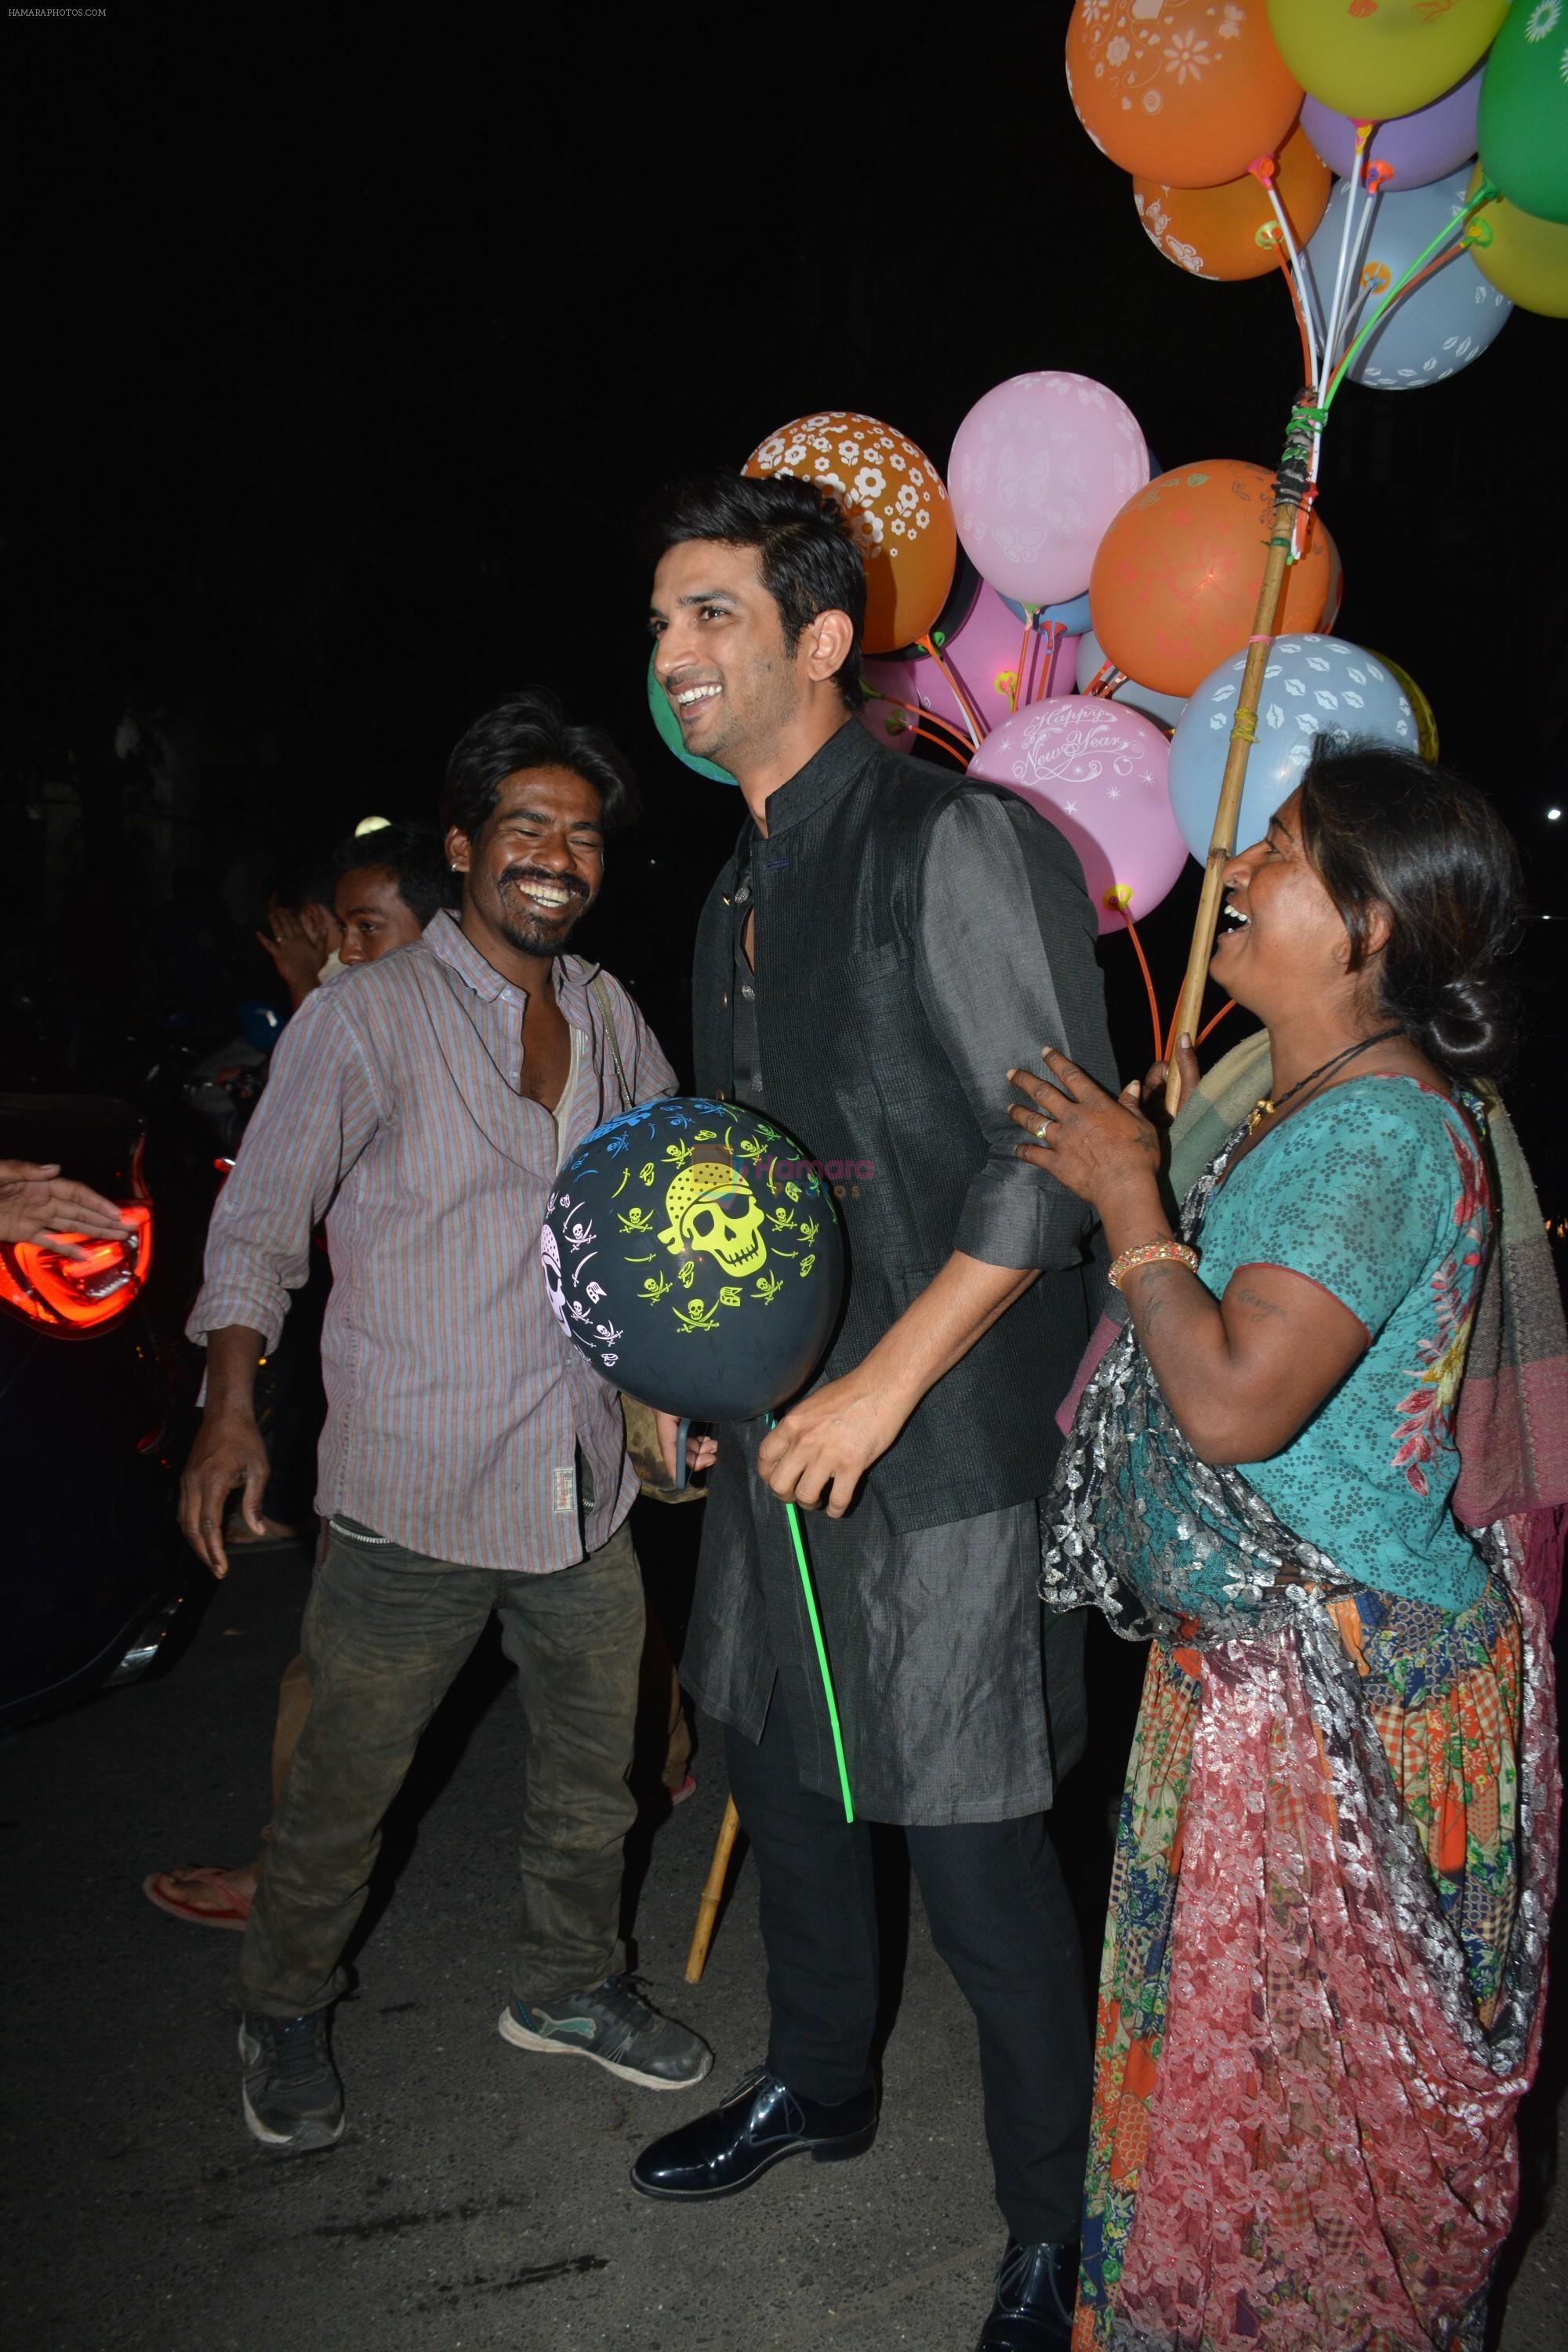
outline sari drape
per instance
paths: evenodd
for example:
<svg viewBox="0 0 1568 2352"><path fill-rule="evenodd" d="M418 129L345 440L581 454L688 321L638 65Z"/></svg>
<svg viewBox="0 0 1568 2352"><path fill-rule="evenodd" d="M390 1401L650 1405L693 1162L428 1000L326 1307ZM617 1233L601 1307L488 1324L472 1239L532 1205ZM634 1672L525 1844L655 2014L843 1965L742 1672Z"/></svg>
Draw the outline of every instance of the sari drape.
<svg viewBox="0 0 1568 2352"><path fill-rule="evenodd" d="M1042 1595L1055 1606L1099 1605L1120 1633L1154 1638L1121 1821L1102 1972L1076 2352L1412 2352L1480 2346L1488 2277L1518 2199L1514 2115L1536 2063L1555 1870L1559 1794L1546 1617L1521 1577L1524 1521L1500 1519L1479 1538L1489 1573L1481 1599L1458 1613L1378 1591L1281 1524L1239 1472L1197 1462L1130 1330L1114 1340L1090 1378L1046 1510ZM1183 1214L1188 1237L1244 1129L1237 1129L1193 1190Z"/></svg>

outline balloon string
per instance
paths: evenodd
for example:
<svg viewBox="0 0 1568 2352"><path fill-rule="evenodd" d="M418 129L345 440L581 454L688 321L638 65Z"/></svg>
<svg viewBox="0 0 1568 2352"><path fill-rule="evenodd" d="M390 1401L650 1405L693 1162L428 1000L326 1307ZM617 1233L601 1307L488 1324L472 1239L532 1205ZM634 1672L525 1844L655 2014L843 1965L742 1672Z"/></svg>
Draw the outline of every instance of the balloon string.
<svg viewBox="0 0 1568 2352"><path fill-rule="evenodd" d="M1227 1000L1199 1032L1196 1044L1201 1045L1219 1024L1236 1006L1236 1000Z"/></svg>
<svg viewBox="0 0 1568 2352"><path fill-rule="evenodd" d="M1459 256L1461 245L1454 245L1430 260L1412 277L1402 281L1402 293L1408 293Z"/></svg>
<svg viewBox="0 0 1568 2352"><path fill-rule="evenodd" d="M1323 400L1325 407L1331 404L1352 362L1363 344L1394 306L1423 273L1437 248L1458 236L1462 241L1473 213L1496 198L1498 191L1489 181L1484 180L1457 219L1446 224L1411 262L1365 322L1335 367Z"/></svg>
<svg viewBox="0 0 1568 2352"><path fill-rule="evenodd" d="M1387 167L1375 161L1363 172L1365 200L1353 243L1336 331L1336 344L1348 338L1355 318L1372 294L1363 280L1364 264L1374 215L1385 179L1390 176ZM1324 358L1325 371L1331 362L1333 352L1326 349Z"/></svg>
<svg viewBox="0 0 1568 2352"><path fill-rule="evenodd" d="M1026 616L1015 682L1010 698L1010 709L1015 714L1024 703L1032 698L1026 691L1030 654L1037 633L1037 607L1025 605Z"/></svg>
<svg viewBox="0 0 1568 2352"><path fill-rule="evenodd" d="M1331 363L1341 331L1356 194L1361 186L1365 149L1373 128L1369 121L1357 122L1353 168L1345 180L1346 200L1337 267L1325 321L1322 364L1325 373ZM1321 398L1323 387L1320 380L1319 392Z"/></svg>
<svg viewBox="0 0 1568 2352"><path fill-rule="evenodd" d="M946 662L932 638L928 635L916 641L935 662L963 716L974 748L978 749L986 730L970 702L954 672Z"/></svg>
<svg viewBox="0 0 1568 2352"><path fill-rule="evenodd" d="M963 730L923 706L887 693L884 689L867 688L869 698L883 700L913 715L918 721L928 727L936 727L953 738L956 745L961 748L966 760L973 747Z"/></svg>
<svg viewBox="0 0 1568 2352"><path fill-rule="evenodd" d="M809 1623L812 1631L835 1750L846 1822L850 1824L856 1819L832 1676L816 1604L810 1570L795 1504L788 1500L784 1506ZM777 1425L771 1412L763 1417L770 1430Z"/></svg>
<svg viewBox="0 0 1568 2352"><path fill-rule="evenodd" d="M1272 186L1269 192L1289 259L1288 278L1307 349L1308 367L1302 382L1316 386L1321 370L1320 343L1323 323L1319 314L1316 294L1302 248L1297 242L1287 213Z"/></svg>
<svg viewBox="0 0 1568 2352"><path fill-rule="evenodd" d="M1303 363L1302 383L1315 386L1317 380L1317 367L1316 355L1294 269L1281 256L1279 265L1286 282L1299 331Z"/></svg>
<svg viewBox="0 0 1568 2352"><path fill-rule="evenodd" d="M1275 256L1285 275L1300 336L1303 357L1303 383L1316 390L1320 366L1316 340L1319 328L1314 293L1291 225L1277 188L1274 157L1258 157L1248 168L1267 193L1279 227L1280 243Z"/></svg>
<svg viewBox="0 0 1568 2352"><path fill-rule="evenodd" d="M1065 623L1051 622L1045 625L1049 637L1037 674L1038 690L1033 698L1037 700L1050 698L1050 688L1051 677L1058 653L1066 634Z"/></svg>
<svg viewBox="0 0 1568 2352"><path fill-rule="evenodd" d="M930 732L924 727L917 726L911 730L917 737L929 742L958 761L961 766L967 770L972 754L970 748L945 736L940 737Z"/></svg>
<svg viewBox="0 0 1568 2352"><path fill-rule="evenodd" d="M1110 698L1125 680L1125 674L1120 671L1113 662L1108 659L1101 663L1084 689L1085 694Z"/></svg>
<svg viewBox="0 0 1568 2352"><path fill-rule="evenodd" d="M1152 1029L1154 1058L1157 1062L1161 1057L1162 1025L1157 995L1151 969L1128 904L1123 903L1120 897L1109 893L1121 916L1133 948L1145 987Z"/></svg>

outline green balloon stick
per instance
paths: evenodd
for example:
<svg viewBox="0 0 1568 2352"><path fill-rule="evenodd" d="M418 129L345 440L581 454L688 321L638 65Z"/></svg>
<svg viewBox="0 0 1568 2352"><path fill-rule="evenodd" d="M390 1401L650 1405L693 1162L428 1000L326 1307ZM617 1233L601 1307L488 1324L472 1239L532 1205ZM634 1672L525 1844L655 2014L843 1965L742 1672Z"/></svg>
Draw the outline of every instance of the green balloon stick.
<svg viewBox="0 0 1568 2352"><path fill-rule="evenodd" d="M806 1609L814 1639L836 1754L846 1822L853 1824L855 1813L834 1686L796 1506L792 1500L784 1505ZM768 1428L776 1426L773 1414L764 1415Z"/></svg>

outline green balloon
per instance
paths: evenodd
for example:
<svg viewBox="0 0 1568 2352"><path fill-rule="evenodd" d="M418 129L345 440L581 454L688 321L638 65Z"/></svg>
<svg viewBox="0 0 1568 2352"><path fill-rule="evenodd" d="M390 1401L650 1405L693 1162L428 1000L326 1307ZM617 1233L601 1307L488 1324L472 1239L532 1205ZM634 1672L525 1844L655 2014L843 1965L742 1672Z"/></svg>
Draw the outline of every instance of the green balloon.
<svg viewBox="0 0 1568 2352"><path fill-rule="evenodd" d="M668 749L689 769L710 780L731 785L736 784L736 778L718 765L685 750L679 724L667 696L655 676L654 656L650 656L647 681L648 704L658 735Z"/></svg>
<svg viewBox="0 0 1568 2352"><path fill-rule="evenodd" d="M1514 0L1487 60L1479 96L1479 142L1483 169L1510 204L1540 218L1568 225L1568 0Z"/></svg>

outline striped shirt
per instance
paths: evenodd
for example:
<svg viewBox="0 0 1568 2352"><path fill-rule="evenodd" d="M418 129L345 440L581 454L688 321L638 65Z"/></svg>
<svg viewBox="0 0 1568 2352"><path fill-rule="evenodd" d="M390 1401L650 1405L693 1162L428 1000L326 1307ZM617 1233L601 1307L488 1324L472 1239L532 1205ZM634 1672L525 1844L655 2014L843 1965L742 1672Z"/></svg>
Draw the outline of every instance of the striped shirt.
<svg viewBox="0 0 1568 2352"><path fill-rule="evenodd" d="M620 985L574 956L556 960L556 996L580 1043L563 1138L550 1111L521 1093L526 992L508 983L442 911L417 943L348 972L309 997L279 1041L268 1084L211 1221L204 1282L187 1328L193 1340L232 1325L255 1328L275 1348L291 1292L305 1282L312 1229L324 1216L334 1279L321 1343L328 1412L320 1451L317 1502L430 1558L527 1573L562 1570L605 1543L628 1513L638 1482L626 1459L620 1400L561 1329L549 1306L537 1244L560 1154L623 1107L600 996L612 1005L616 1043L634 1102L674 1092L676 1077L647 1025ZM577 1448L591 1470L593 1501L580 1511Z"/></svg>

